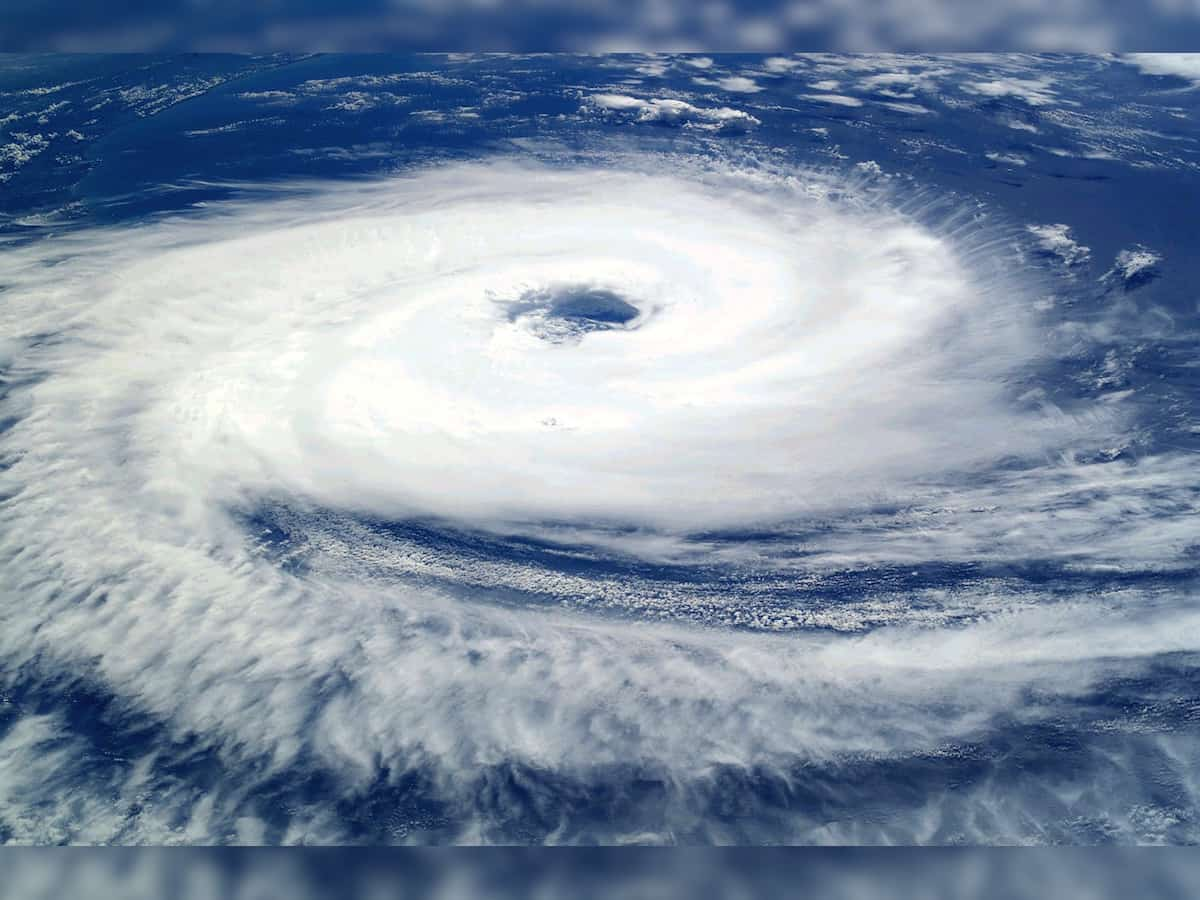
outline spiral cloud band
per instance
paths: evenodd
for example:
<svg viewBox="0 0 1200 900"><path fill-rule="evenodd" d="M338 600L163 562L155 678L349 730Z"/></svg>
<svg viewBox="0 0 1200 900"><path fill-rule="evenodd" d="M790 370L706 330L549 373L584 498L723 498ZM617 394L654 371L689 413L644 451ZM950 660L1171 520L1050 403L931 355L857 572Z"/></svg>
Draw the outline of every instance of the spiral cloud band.
<svg viewBox="0 0 1200 900"><path fill-rule="evenodd" d="M661 176L585 172L555 175L495 168L441 173L383 191L370 208L328 225L290 226L214 250L206 245L153 263L164 305L153 313L166 329L182 309L220 344L196 341L194 364L163 348L171 363L193 373L175 380L146 437L181 442L171 464L189 466L188 480L304 493L329 506L467 517L726 524L794 513L844 491L851 477L873 488L935 455L941 465L969 462L980 443L1021 445L1021 425L1001 410L991 375L1010 364L1019 325L983 305L996 298L972 284L960 261L936 238L910 223L797 195L796 187L742 185L735 177L707 185ZM934 432L926 427L933 407L949 421ZM934 341L952 344L944 355L923 352ZM210 467L216 446L229 461Z"/></svg>
<svg viewBox="0 0 1200 900"><path fill-rule="evenodd" d="M795 790L813 770L859 780L865 767L951 755L990 767L970 750L1017 709L1020 727L1073 714L1098 684L1123 684L1166 655L1194 653L1200 615L1172 591L1093 585L1099 567L1171 574L1196 542L1187 460L1160 454L1133 464L1102 453L1129 423L1119 400L1069 408L1038 386L1037 371L1087 334L1039 318L1044 285L1014 273L1009 258L1021 235L834 174L650 157L601 166L536 166L508 161L438 166L379 182L307 185L129 229L80 231L4 252L4 453L0 640L10 680L75 685L238 775L199 800L148 757L92 785L94 808L81 827L49 799L27 839L59 826L78 839L206 838L345 839L349 824L279 784L322 777L340 799L407 790L426 798L400 837L649 840L698 833L701 807L721 802L724 778L777 779ZM912 807L892 831L837 819L775 821L773 835L812 840L927 839L948 821L959 837L1013 838L1042 799L1019 791L981 820L991 782L983 777L975 794ZM19 765L57 739L64 768L78 753L61 709L49 709L3 738L14 805L40 789ZM654 815L570 810L602 773L620 784L655 782L668 794ZM1079 592L1050 591L1004 567L1033 555L1075 575ZM963 568L950 590L921 580L930 565ZM130 799L152 781L163 802L129 813ZM284 793L292 813L282 821L266 799ZM1171 747L1178 778L1195 746Z"/></svg>

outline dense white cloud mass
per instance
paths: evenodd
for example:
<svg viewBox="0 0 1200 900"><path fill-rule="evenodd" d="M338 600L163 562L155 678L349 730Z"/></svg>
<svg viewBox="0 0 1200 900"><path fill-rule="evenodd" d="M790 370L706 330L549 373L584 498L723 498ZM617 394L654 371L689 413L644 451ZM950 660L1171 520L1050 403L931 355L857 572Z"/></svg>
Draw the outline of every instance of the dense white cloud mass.
<svg viewBox="0 0 1200 900"><path fill-rule="evenodd" d="M53 289L80 303L74 324L104 339L89 356L65 360L73 374L38 389L67 419L126 426L131 444L150 453L126 473L184 513L279 491L335 507L397 518L421 514L525 522L556 520L709 527L775 520L893 489L904 479L1043 448L1058 426L1004 396L1003 376L1035 351L1025 332L1028 313L993 275L972 274L969 261L925 227L866 202L826 200L827 179L781 180L768 175L701 173L694 180L642 173L532 171L469 166L337 197L234 214L280 218L242 228L220 217L118 238L152 243L127 263L58 278ZM316 202L332 205L315 224L301 221Z"/></svg>
<svg viewBox="0 0 1200 900"><path fill-rule="evenodd" d="M1038 322L1032 287L1010 272L1011 234L930 222L928 213L832 175L670 159L585 168L535 168L508 163L448 166L368 185L315 185L267 202L234 203L131 229L82 231L4 252L2 330L14 337L8 356L0 535L0 649L9 671L77 677L261 778L298 769L327 771L347 793L421 769L448 798L478 790L477 772L507 763L579 778L604 767L648 767L678 787L722 767L783 773L791 766L941 752L973 736L1039 682L1070 698L1159 654L1197 650L1200 609L1145 588L1069 599L978 582L955 592L878 591L832 607L797 602L789 619L768 603L770 592L849 567L1037 557L1076 566L1173 570L1196 540L1190 460L1161 456L1138 463L1087 456L1112 445L1124 426L1119 402L1064 411L1026 381L1059 342L1079 342ZM480 543L444 550L387 525L418 520L441 536L472 534L475 541L539 540L578 565L617 557L635 568L626 577L557 570L521 555L492 559ZM0 774L20 782L62 723L51 715L27 721L0 744ZM221 802L187 814L186 837L258 833L254 816L240 807L217 831ZM646 561L705 568L706 577L668 583L636 571ZM846 825L792 835L815 840L887 839ZM45 840L54 817L18 817L26 840ZM334 825L309 823L280 837L337 839ZM487 822L467 822L456 838L488 839ZM553 608L559 604L630 613L619 618ZM104 790L133 797L139 782L127 779ZM678 617L744 629L694 627Z"/></svg>
<svg viewBox="0 0 1200 900"><path fill-rule="evenodd" d="M1200 85L1200 53L1130 53L1119 57L1124 61L1136 66L1146 74L1162 76L1172 76L1189 81L1194 85Z"/></svg>

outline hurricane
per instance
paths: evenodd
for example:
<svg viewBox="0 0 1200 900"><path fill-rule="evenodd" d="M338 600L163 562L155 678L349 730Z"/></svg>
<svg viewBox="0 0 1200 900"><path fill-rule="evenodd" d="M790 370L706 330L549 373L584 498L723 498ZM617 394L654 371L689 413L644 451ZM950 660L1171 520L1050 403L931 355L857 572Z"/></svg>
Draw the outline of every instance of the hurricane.
<svg viewBox="0 0 1200 900"><path fill-rule="evenodd" d="M466 842L996 842L1195 839L1196 707L1172 689L1194 677L1200 618L1194 591L1197 498L1194 452L1164 445L1122 453L1147 411L1133 391L1081 392L1062 373L1099 354L1132 319L1122 303L1081 312L1076 269L1052 257L1067 232L1028 229L1016 216L917 181L726 147L695 154L653 145L587 152L489 153L414 163L380 176L222 184L223 197L125 222L95 222L8 244L1 250L0 657L9 695L24 711L0 737L3 836L19 841Z"/></svg>

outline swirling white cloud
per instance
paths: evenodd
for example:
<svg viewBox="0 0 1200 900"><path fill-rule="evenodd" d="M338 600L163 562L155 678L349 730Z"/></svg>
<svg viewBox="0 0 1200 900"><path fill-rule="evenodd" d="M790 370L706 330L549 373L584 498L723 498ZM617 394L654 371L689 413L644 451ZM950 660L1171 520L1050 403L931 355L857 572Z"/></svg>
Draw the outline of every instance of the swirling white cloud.
<svg viewBox="0 0 1200 900"><path fill-rule="evenodd" d="M302 186L272 199L229 203L131 229L82 231L3 252L9 393L5 399L2 650L9 667L87 679L180 734L203 735L231 765L325 768L352 791L388 772L428 767L449 793L474 769L509 761L573 774L616 765L644 765L685 780L722 765L784 769L796 761L927 751L967 738L1047 674L1067 694L1159 653L1196 650L1197 610L1146 592L1063 599L976 583L930 610L878 591L825 620L790 618L788 635L755 634L755 577L786 581L854 566L1039 555L1079 564L1171 568L1196 541L1186 461L1159 455L1138 465L1082 458L1119 436L1127 418L1117 401L1064 411L1037 389L1034 374L1064 338L1037 318L1038 285L1009 264L1020 229L942 218L926 202L828 173L653 158L571 167L495 162L429 168L378 183ZM642 579L556 573L544 565L434 550L374 526L410 520L492 541L541 540L580 556L703 566L737 578L698 597ZM293 523L304 566L285 567L249 527L262 507ZM510 599L511 595L625 610L624 619ZM711 624L751 625L751 630L673 623L675 602ZM804 627L887 627L848 638Z"/></svg>

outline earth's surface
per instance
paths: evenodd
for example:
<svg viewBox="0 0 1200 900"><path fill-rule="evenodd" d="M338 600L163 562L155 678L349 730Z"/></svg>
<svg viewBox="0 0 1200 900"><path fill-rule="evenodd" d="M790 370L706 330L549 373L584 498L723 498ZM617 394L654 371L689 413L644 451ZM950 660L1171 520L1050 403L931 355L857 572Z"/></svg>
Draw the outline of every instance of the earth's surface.
<svg viewBox="0 0 1200 900"><path fill-rule="evenodd" d="M1200 66L1187 57L434 56L3 57L0 67L0 838L9 842L293 842L1194 843L1200 839L1200 477Z"/></svg>

